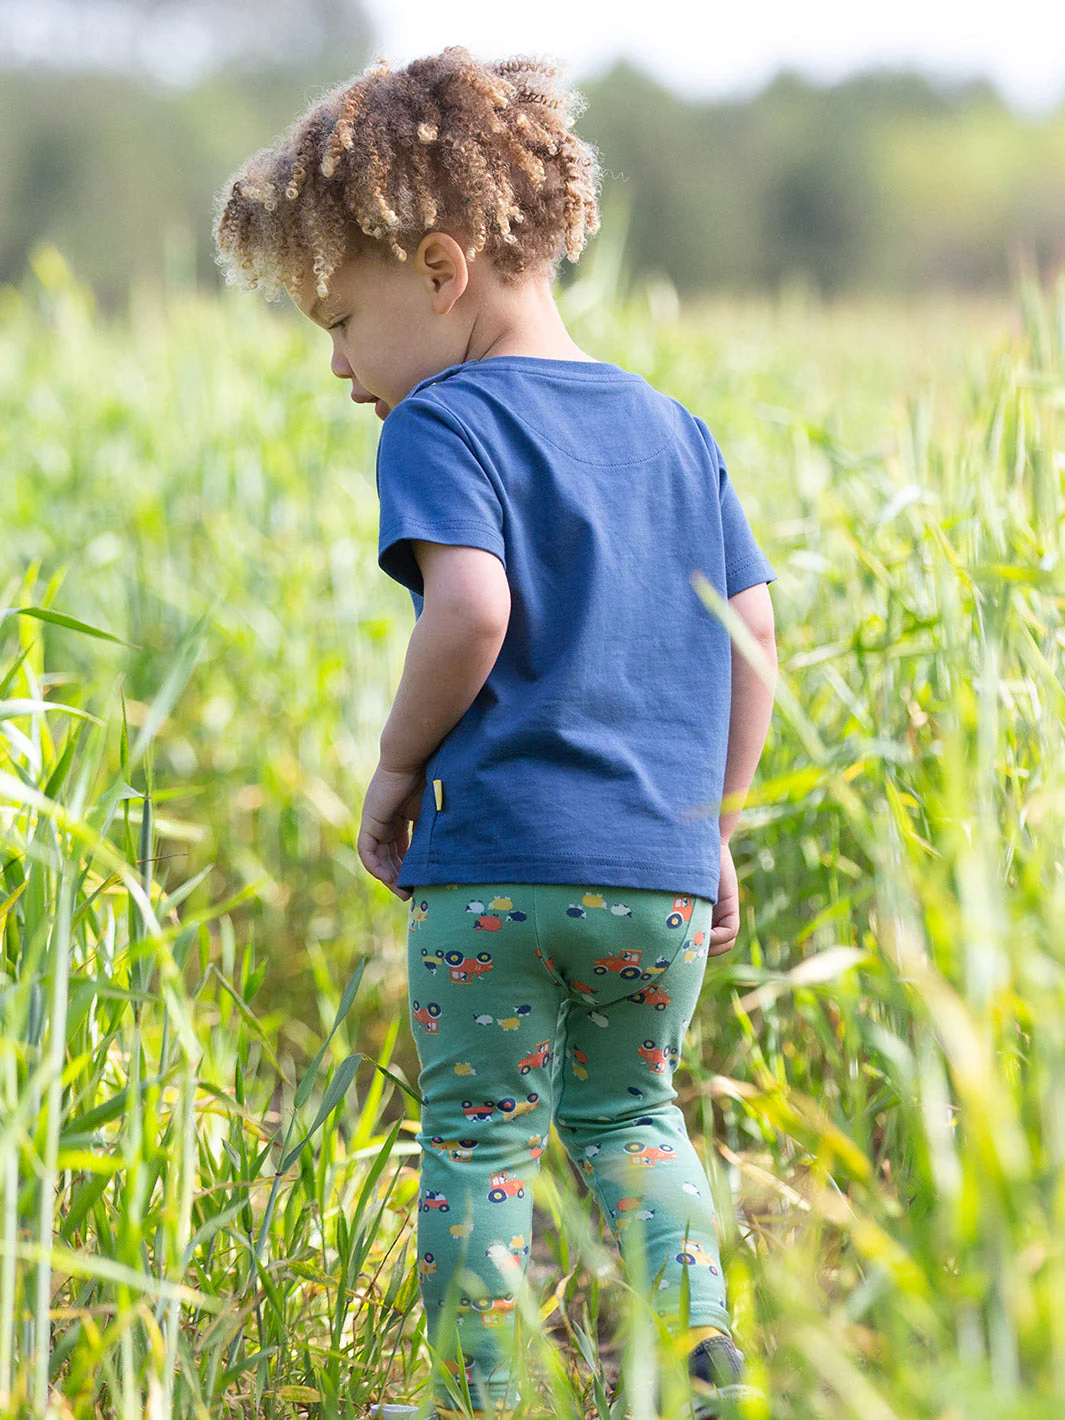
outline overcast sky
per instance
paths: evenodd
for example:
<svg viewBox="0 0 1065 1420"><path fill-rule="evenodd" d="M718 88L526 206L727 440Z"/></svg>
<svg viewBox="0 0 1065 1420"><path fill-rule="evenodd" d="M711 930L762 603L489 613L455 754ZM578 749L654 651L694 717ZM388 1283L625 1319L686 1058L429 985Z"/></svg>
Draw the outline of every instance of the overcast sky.
<svg viewBox="0 0 1065 1420"><path fill-rule="evenodd" d="M793 68L816 80L830 81L870 67L916 68L946 81L988 76L1015 108L1037 115L1065 105L1065 0L891 0L883 5L847 0L550 0L360 0L377 33L377 49L396 66L459 42L482 60L529 52L561 59L571 84L596 77L623 54L687 97L743 96L758 88L782 67ZM254 22L258 0L232 0L224 7L203 0L153 7L145 0L0 0L0 59L71 67L130 67L178 84L192 82L211 66L235 22ZM271 0L274 13L298 21L301 0ZM153 20L131 31L130 16Z"/></svg>
<svg viewBox="0 0 1065 1420"><path fill-rule="evenodd" d="M812 0L647 0L527 0L519 6L504 0L363 0L378 29L379 49L395 66L453 43L463 43L478 59L493 59L524 52L550 54L564 61L570 82L599 74L619 54L627 55L677 90L694 97L749 92L785 65L814 77L828 81L873 65L914 66L947 79L987 74L1015 107L1037 113L1065 103L1065 3L1061 0L905 0L869 5Z"/></svg>

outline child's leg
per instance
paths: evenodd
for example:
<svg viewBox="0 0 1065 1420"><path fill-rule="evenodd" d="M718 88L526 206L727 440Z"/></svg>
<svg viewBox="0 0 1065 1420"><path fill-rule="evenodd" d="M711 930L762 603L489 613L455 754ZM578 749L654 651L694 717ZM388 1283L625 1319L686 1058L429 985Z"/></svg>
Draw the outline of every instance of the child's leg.
<svg viewBox="0 0 1065 1420"><path fill-rule="evenodd" d="M408 984L412 1029L421 1067L417 1084L424 1101L418 1141L422 1145L418 1224L418 1266L429 1341L456 1374L448 1312L455 1307L454 1329L460 1339L475 1405L479 1405L476 1380L482 1380L492 1405L512 1407L517 1398L508 1363L514 1333L516 1292L525 1273L531 1242L532 1184L548 1134L552 1110L552 1057L560 1006L560 990L537 956L530 887L503 885L416 888L411 899L408 938ZM433 1388L439 1409L462 1394L456 1384L452 1398L438 1377Z"/></svg>
<svg viewBox="0 0 1065 1420"><path fill-rule="evenodd" d="M706 967L713 904L709 900L648 891L605 888L585 894L568 888L539 886L536 899L539 941L555 943L554 967L579 1000L568 1008L557 1086L556 1123L561 1140L595 1192L627 1260L642 1237L649 1283L662 1271L652 1302L659 1315L680 1320L682 1278L686 1268L690 1287L689 1326L731 1333L713 1203L705 1170L689 1139L672 1083L686 1031L697 1004Z"/></svg>

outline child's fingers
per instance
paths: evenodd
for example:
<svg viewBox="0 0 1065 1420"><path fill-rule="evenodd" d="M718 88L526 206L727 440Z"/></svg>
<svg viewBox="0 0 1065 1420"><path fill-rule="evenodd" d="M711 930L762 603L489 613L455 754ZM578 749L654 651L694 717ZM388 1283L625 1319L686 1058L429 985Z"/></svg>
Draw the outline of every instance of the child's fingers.
<svg viewBox="0 0 1065 1420"><path fill-rule="evenodd" d="M387 883L394 879L396 872L389 855L388 847L372 835L364 832L359 838L357 848L360 859L369 873L381 881Z"/></svg>
<svg viewBox="0 0 1065 1420"><path fill-rule="evenodd" d="M395 843L390 843L387 847L388 859L387 876L383 879L392 892L400 899L406 901L412 897L412 889L396 886L396 879L402 864L404 854Z"/></svg>
<svg viewBox="0 0 1065 1420"><path fill-rule="evenodd" d="M711 957L723 954L731 949L738 935L739 920L738 903L734 898L725 898L716 902L707 955Z"/></svg>
<svg viewBox="0 0 1065 1420"><path fill-rule="evenodd" d="M726 935L735 935L738 930L739 922L738 904L733 901L726 904L715 904L715 914L712 920L711 931L711 940L719 940Z"/></svg>
<svg viewBox="0 0 1065 1420"><path fill-rule="evenodd" d="M360 858L367 870L376 878L383 883L400 899L406 901L412 897L412 889L396 886L396 879L400 870L405 850L401 851L398 845L393 841L383 842L369 834L364 834L360 839L358 849Z"/></svg>
<svg viewBox="0 0 1065 1420"><path fill-rule="evenodd" d="M393 842L389 845L390 859L393 870L393 876L389 886L396 896L406 901L412 897L413 889L395 886L395 881L403 862L409 843L409 828L402 831L400 843Z"/></svg>

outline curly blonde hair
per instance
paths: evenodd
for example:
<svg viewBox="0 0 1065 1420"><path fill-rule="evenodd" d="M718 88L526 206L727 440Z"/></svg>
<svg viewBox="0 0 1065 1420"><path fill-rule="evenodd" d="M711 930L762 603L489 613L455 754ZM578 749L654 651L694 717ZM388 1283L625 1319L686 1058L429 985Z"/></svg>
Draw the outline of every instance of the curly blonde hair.
<svg viewBox="0 0 1065 1420"><path fill-rule="evenodd" d="M582 95L560 85L561 66L549 61L521 56L494 63L477 62L463 46L450 46L435 56L418 59L393 72L385 58L318 99L275 144L252 155L215 196L214 227L217 259L228 284L247 290L260 287L270 300L301 285L310 260L318 296L327 296L329 277L349 255L368 253L402 262L413 253L427 230L446 230L460 241L469 259L483 251L506 285L531 274L556 276L563 253L573 263L599 227L598 190L601 174L597 149L574 134L571 127L587 105Z"/></svg>

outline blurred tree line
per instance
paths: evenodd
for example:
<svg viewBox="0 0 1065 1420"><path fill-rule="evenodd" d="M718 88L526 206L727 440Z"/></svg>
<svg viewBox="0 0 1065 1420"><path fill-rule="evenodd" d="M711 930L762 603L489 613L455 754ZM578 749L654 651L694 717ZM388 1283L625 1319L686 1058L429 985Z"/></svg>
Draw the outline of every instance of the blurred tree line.
<svg viewBox="0 0 1065 1420"><path fill-rule="evenodd" d="M685 299L715 289L772 289L798 278L831 295L860 290L899 292L932 287L1003 289L1020 261L1047 269L1065 262L1065 106L1040 120L1019 116L983 81L944 89L917 73L873 71L824 88L787 72L744 101L694 102L681 98L629 63L620 62L599 78L578 84L589 100L579 131L598 145L605 168L604 198L610 217L627 210L626 265L631 275L665 274ZM378 49L358 0L70 0L0 0L0 281L18 281L35 243L54 241L108 308L122 305L133 282L214 283L209 210L212 194L249 152L272 141L318 92L361 70Z"/></svg>

